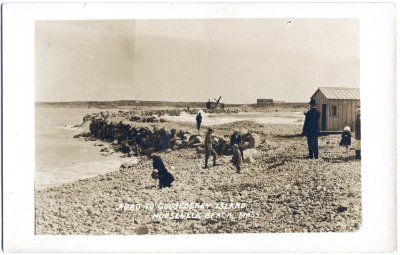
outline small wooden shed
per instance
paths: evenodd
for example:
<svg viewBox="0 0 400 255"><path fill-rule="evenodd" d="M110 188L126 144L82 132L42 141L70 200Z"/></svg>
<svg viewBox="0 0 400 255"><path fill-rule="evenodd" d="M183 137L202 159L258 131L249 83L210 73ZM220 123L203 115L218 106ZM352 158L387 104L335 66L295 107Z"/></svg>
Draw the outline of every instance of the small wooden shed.
<svg viewBox="0 0 400 255"><path fill-rule="evenodd" d="M274 103L273 99L257 99L257 105L267 105L272 104Z"/></svg>
<svg viewBox="0 0 400 255"><path fill-rule="evenodd" d="M320 111L321 115L319 122L319 126L321 131L341 131L347 124L353 131L354 122L356 117L355 110L360 107L360 97L359 88L320 87L313 95L311 98L316 100L317 105L317 109Z"/></svg>

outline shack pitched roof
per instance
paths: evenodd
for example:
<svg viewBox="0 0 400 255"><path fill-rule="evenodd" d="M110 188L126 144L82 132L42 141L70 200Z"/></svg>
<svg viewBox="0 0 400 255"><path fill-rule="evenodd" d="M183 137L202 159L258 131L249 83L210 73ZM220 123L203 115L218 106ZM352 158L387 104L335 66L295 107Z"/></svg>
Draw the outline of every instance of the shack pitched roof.
<svg viewBox="0 0 400 255"><path fill-rule="evenodd" d="M317 91L314 93L312 97L314 97L317 92L319 91L328 99L341 99L356 100L360 100L360 97L359 88L350 88L340 87L342 88L336 87L319 87Z"/></svg>

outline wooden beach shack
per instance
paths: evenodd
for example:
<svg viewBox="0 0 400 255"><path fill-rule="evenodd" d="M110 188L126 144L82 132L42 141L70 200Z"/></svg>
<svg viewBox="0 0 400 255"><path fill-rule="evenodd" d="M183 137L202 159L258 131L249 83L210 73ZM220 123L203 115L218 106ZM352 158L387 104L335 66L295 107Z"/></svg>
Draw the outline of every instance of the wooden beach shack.
<svg viewBox="0 0 400 255"><path fill-rule="evenodd" d="M274 103L273 99L257 99L257 105L270 105Z"/></svg>
<svg viewBox="0 0 400 255"><path fill-rule="evenodd" d="M313 95L311 98L316 100L317 104L317 109L321 112L321 116L319 120L319 126L321 131L341 131L347 124L353 132L355 117L356 119L355 110L360 107L360 97L359 88L319 87L317 91Z"/></svg>

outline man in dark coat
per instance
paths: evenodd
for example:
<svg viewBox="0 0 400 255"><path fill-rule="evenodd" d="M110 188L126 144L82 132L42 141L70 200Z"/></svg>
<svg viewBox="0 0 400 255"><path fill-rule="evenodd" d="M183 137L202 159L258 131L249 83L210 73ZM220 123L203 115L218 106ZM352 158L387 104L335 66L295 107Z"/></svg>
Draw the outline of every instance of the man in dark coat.
<svg viewBox="0 0 400 255"><path fill-rule="evenodd" d="M306 136L307 137L307 141L309 153L309 154L308 158L313 159L313 158L318 159L318 140L319 126L318 122L320 117L320 113L316 108L316 100L311 98L310 103L310 109L306 114L303 130L302 134Z"/></svg>
<svg viewBox="0 0 400 255"><path fill-rule="evenodd" d="M205 138L205 167L203 168L208 168L208 160L211 153L213 157L213 166L217 166L216 161L217 154L213 148L213 135L212 137L213 130L210 128L209 128Z"/></svg>
<svg viewBox="0 0 400 255"><path fill-rule="evenodd" d="M202 121L202 116L200 112L199 112L197 116L196 115L197 129L200 130L200 128Z"/></svg>
<svg viewBox="0 0 400 255"><path fill-rule="evenodd" d="M243 153L243 149L241 147L242 142L242 138L238 131L236 130L234 130L234 132L230 137L230 145L233 150L233 147L236 143L239 147L239 149L242 160L244 160Z"/></svg>
<svg viewBox="0 0 400 255"><path fill-rule="evenodd" d="M241 143L241 137L238 131L236 130L235 129L233 133L230 137L230 145L233 147L234 144L240 145Z"/></svg>

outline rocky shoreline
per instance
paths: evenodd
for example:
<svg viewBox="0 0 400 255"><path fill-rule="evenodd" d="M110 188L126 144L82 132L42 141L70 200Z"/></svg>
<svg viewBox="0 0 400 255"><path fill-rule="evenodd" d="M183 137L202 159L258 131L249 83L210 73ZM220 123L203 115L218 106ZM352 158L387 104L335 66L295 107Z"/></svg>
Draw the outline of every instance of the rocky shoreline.
<svg viewBox="0 0 400 255"><path fill-rule="evenodd" d="M56 187L36 191L36 234L165 234L291 232L340 232L357 231L361 225L361 163L353 159L353 150L348 155L344 148L338 145L340 136L333 135L320 138L321 160L306 160L307 150L306 139L298 136L301 128L299 125L262 125L246 121L214 126L216 135L222 138L227 136L235 129L246 129L258 135L263 142L248 150L246 154L251 154L254 160L243 165L243 173L238 175L230 162L231 156L222 154L218 158L218 166L203 170L204 158L202 152L190 146L159 152L170 172L174 174L176 180L171 188L159 189L151 176L151 161L144 155L131 155L130 161L116 171ZM149 127L161 125L166 129L179 129L183 132L196 133L193 125L182 123L142 123L128 121L132 127ZM208 208L175 208L165 209L159 204L174 204L182 202L197 204L209 204ZM118 123L123 119L115 115L111 121ZM205 133L201 131L197 136L202 137ZM112 151L114 148L111 143L108 149Z"/></svg>

